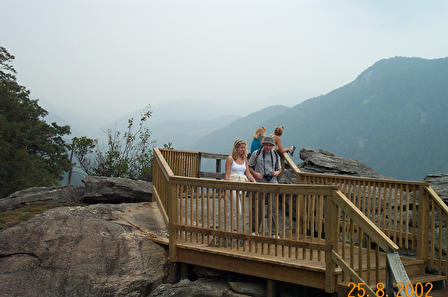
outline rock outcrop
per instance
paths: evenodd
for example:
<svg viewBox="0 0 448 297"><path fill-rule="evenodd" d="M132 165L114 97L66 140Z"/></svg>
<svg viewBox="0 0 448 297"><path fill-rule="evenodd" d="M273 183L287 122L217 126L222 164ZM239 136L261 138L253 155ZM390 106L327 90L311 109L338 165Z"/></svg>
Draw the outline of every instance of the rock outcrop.
<svg viewBox="0 0 448 297"><path fill-rule="evenodd" d="M323 150L316 150L305 148L300 149L300 158L304 161L297 167L305 172L334 174L376 178L390 178L378 173L366 165L356 160L340 157L330 152Z"/></svg>
<svg viewBox="0 0 448 297"><path fill-rule="evenodd" d="M15 209L26 205L39 203L58 202L76 202L80 201L81 197L85 191L84 187L63 186L55 187L34 187L19 191L12 194L5 198L0 199L0 212Z"/></svg>
<svg viewBox="0 0 448 297"><path fill-rule="evenodd" d="M423 180L429 182L431 186L445 203L448 204L448 174L430 174L432 175L427 175Z"/></svg>
<svg viewBox="0 0 448 297"><path fill-rule="evenodd" d="M133 180L124 178L93 176L86 176L82 180L86 187L86 191L81 200L86 203L123 203L127 202L130 203L152 201L152 184L153 183L139 180Z"/></svg>
<svg viewBox="0 0 448 297"><path fill-rule="evenodd" d="M301 171L311 173L319 173L339 175L348 175L352 176L376 178L387 179L391 177L378 173L366 165L356 160L340 157L330 152L322 150L316 150L305 148L300 149L300 158L304 161L297 166ZM294 172L290 169L286 169L279 177L279 183L292 184L297 183L297 178Z"/></svg>
<svg viewBox="0 0 448 297"><path fill-rule="evenodd" d="M36 216L30 220L0 232L0 291L2 296L135 296L146 296L161 283L166 274L167 258L165 249L148 238L151 235L138 225L138 214L150 213L147 208L154 203L138 203L140 204L98 205L56 208Z"/></svg>

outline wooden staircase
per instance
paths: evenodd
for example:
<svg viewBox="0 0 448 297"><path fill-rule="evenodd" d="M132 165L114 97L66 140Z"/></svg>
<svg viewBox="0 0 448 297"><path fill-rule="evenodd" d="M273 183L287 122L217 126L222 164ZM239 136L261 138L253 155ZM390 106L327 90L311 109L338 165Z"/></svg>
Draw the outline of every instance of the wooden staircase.
<svg viewBox="0 0 448 297"><path fill-rule="evenodd" d="M448 297L448 288L446 282L448 278L447 276L427 273L425 267L424 261L409 257L401 256L401 260L408 275L410 281L414 286L418 283L422 283L425 294L422 296L443 297ZM342 271L338 269L338 287L337 291L338 297L357 296L358 292L361 296L363 294L356 289L353 289L353 285L347 280L343 281ZM385 279L386 270L385 266L380 268L380 279ZM376 281L372 281L369 285L374 288L375 288L377 284ZM368 273L364 269L363 274ZM410 291L407 296L411 297ZM372 268L372 274L374 273ZM359 285L356 282L355 285Z"/></svg>

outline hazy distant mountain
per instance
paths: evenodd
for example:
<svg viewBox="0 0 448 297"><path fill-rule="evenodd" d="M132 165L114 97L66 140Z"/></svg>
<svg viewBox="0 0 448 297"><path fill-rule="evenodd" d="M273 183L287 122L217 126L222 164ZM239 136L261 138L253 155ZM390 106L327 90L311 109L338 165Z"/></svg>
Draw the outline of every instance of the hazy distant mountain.
<svg viewBox="0 0 448 297"><path fill-rule="evenodd" d="M428 173L448 172L448 99L448 58L430 60L418 58L395 57L381 60L361 73L354 81L325 95L310 99L291 108L280 114L272 115L262 123L267 127L273 127L281 122L286 128L283 138L284 144L328 150L339 155L359 160L383 174L404 179L421 179ZM252 119L248 116L203 138L199 144L203 151L229 151L231 139L243 135L247 135L247 130L251 131L261 123L258 119ZM228 135L233 133L233 137L222 136L224 130Z"/></svg>
<svg viewBox="0 0 448 297"><path fill-rule="evenodd" d="M241 118L222 128L212 132L199 139L192 145L192 149L205 152L224 153L230 153L234 142L236 138L247 139L249 147L256 128L260 126L266 126L268 133L272 133L273 128L272 124L267 120L272 119L278 119L276 125L281 124L283 120L278 116L291 108L280 105L276 105L274 106L268 107L248 115L248 116Z"/></svg>
<svg viewBox="0 0 448 297"><path fill-rule="evenodd" d="M228 113L231 108L206 101L190 100L192 101L173 101L151 106L152 115L147 123L152 133L151 139L155 141L160 148L165 143L171 142L176 149L191 149L193 144L198 138L224 126L232 122L241 116ZM138 124L143 109L127 115L123 116L103 127L102 130L113 129L124 131L127 126L129 118L134 118L134 123Z"/></svg>

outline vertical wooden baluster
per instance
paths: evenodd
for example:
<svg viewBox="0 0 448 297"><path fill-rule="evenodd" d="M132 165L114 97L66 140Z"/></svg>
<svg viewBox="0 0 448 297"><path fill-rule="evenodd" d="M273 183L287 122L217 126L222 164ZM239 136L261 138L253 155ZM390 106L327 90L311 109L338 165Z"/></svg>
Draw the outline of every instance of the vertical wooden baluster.
<svg viewBox="0 0 448 297"><path fill-rule="evenodd" d="M362 204L362 211L367 217L368 215L367 210L368 200L367 193L368 193L367 189L368 185L368 181L363 181L363 187ZM359 226L358 227L359 229Z"/></svg>
<svg viewBox="0 0 448 297"><path fill-rule="evenodd" d="M405 248L408 249L409 249L409 220L410 202L410 189L408 184L406 184L406 189L405 187L406 195L406 210L405 215L406 215L405 240Z"/></svg>
<svg viewBox="0 0 448 297"><path fill-rule="evenodd" d="M415 185L413 187L413 218L412 223L413 221L412 228L412 234L414 234L414 236L412 236L412 243L411 245L414 250L416 250L417 246L417 240L415 239L415 235L417 235L417 212L418 214L417 207L417 202L419 195L418 191L418 187L419 186Z"/></svg>
<svg viewBox="0 0 448 297"><path fill-rule="evenodd" d="M206 212L207 210L206 217L206 224L205 228L210 229L210 188L207 187L206 190L207 190L206 201ZM210 243L210 235L207 235L207 243Z"/></svg>
<svg viewBox="0 0 448 297"><path fill-rule="evenodd" d="M316 195L312 194L314 195L310 195L311 199L311 216L310 225L311 223L310 229L311 241L314 241L315 225L315 219L316 201Z"/></svg>
<svg viewBox="0 0 448 297"><path fill-rule="evenodd" d="M357 204L356 204L359 210L360 209L361 211L362 200L362 196L361 198L362 193L361 182L363 181L359 180L357 182L357 190L356 194L357 198Z"/></svg>
<svg viewBox="0 0 448 297"><path fill-rule="evenodd" d="M346 227L347 229L346 220L346 215L345 211L341 210L343 222L342 225L342 240L341 244L342 250L342 258L345 262L346 258ZM345 282L347 274L343 271L342 276L342 280Z"/></svg>
<svg viewBox="0 0 448 297"><path fill-rule="evenodd" d="M362 247L363 233L360 227L358 230L358 274L362 279Z"/></svg>
<svg viewBox="0 0 448 297"><path fill-rule="evenodd" d="M367 238L367 284L370 285L371 281L371 246L371 239L369 235Z"/></svg>
<svg viewBox="0 0 448 297"><path fill-rule="evenodd" d="M188 226L188 214L189 214L188 210L189 200L190 190L190 186L185 186L185 215L184 219L185 219L184 225L187 226ZM186 229L184 233L185 241L188 241L188 233Z"/></svg>
<svg viewBox="0 0 448 297"><path fill-rule="evenodd" d="M324 222L323 218L324 212L323 208L324 202L324 197L323 195L319 195L319 209L318 207L319 212L318 219L319 217L318 226L318 238L319 242L324 243L323 238L323 222ZM321 261L322 257L324 251L319 251L318 254L318 261Z"/></svg>
<svg viewBox="0 0 448 297"><path fill-rule="evenodd" d="M393 201L394 202L390 203L394 205L393 212L393 222L392 220L393 226L393 240L396 244L398 240L397 241L398 217L398 205L397 201L398 197L398 190L397 186L398 186L395 182L394 185L394 190ZM392 218L392 213L391 216Z"/></svg>
<svg viewBox="0 0 448 297"><path fill-rule="evenodd" d="M383 207L381 208L382 212L382 227L383 229L385 233L387 229L386 217L387 203L387 184L383 182L382 184L383 194L382 198L383 200Z"/></svg>
<svg viewBox="0 0 448 297"><path fill-rule="evenodd" d="M204 219L204 208L205 190L207 188L201 187L201 217L200 226L203 230L205 228ZM201 243L204 244L204 233L202 233L201 236Z"/></svg>
<svg viewBox="0 0 448 297"><path fill-rule="evenodd" d="M225 227L224 224L225 218L223 214L223 208L222 204L224 203L226 194L224 189L218 189L218 193L219 193L217 198L218 208L218 214L217 221L218 219L217 225L219 230L225 231ZM218 239L220 246L224 246L225 242L224 241L224 236L219 236Z"/></svg>
<svg viewBox="0 0 448 297"><path fill-rule="evenodd" d="M354 269L354 233L355 232L354 223L352 219L350 217L349 221L350 227L350 267Z"/></svg>
<svg viewBox="0 0 448 297"><path fill-rule="evenodd" d="M229 224L230 224L229 228L229 232L234 233L235 228L234 223L234 216L236 216L233 211L234 207L233 204L235 201L235 205L236 207L238 196L238 191L233 190L235 191L230 190L229 193L229 205L230 213ZM234 248L233 247L233 236L231 236L230 239L230 249ZM233 196L234 194L235 198L234 200Z"/></svg>
<svg viewBox="0 0 448 297"><path fill-rule="evenodd" d="M431 265L434 265L435 255L435 221L436 215L435 204L433 199L431 199L431 209L430 207L431 215L431 255L430 260Z"/></svg>
<svg viewBox="0 0 448 297"><path fill-rule="evenodd" d="M403 190L403 184L400 184L400 196L399 211L400 215L399 226L399 244L398 244L401 248L403 245L403 240L404 236L403 231L403 220L404 206L405 200Z"/></svg>
<svg viewBox="0 0 448 297"><path fill-rule="evenodd" d="M367 217L373 221L372 218L372 200L374 200L373 194L374 188L375 183L370 181L368 181L368 202L367 207L368 213Z"/></svg>
<svg viewBox="0 0 448 297"><path fill-rule="evenodd" d="M307 237L308 219L308 195L306 194L302 196L303 204L302 203L303 207L302 213L303 213L302 219L303 218L302 222L303 232L302 230L304 240L307 240L308 236ZM302 250L302 259L305 259L306 255L306 247L303 247Z"/></svg>
<svg viewBox="0 0 448 297"><path fill-rule="evenodd" d="M299 193L296 197L296 240L298 241L300 238L300 207L301 201ZM298 258L298 253L299 249L297 246L295 249L295 254L297 260Z"/></svg>
<svg viewBox="0 0 448 297"><path fill-rule="evenodd" d="M249 230L247 230L247 234L252 235L253 235L252 230L255 230L255 226L253 225L252 221L254 217L252 211L255 207L254 206L252 203L252 201L254 198L254 192L250 191L249 194L249 210L248 208L249 214ZM248 242L249 246L249 252L252 253L252 246L253 240L249 240Z"/></svg>
<svg viewBox="0 0 448 297"><path fill-rule="evenodd" d="M178 213L179 217L179 225L184 225L183 216L184 206L183 208L184 194L184 187L183 185L179 185L179 192L180 190L179 197L179 209ZM182 240L182 231L179 235L179 240Z"/></svg>
<svg viewBox="0 0 448 297"><path fill-rule="evenodd" d="M224 209L224 214L223 212L224 218L224 229L222 230L230 232L230 228L228 225L228 216L230 212L228 209L229 199L230 201L232 200L231 195L232 195L231 190L225 190ZM228 248L228 236L225 236L225 247Z"/></svg>
<svg viewBox="0 0 448 297"><path fill-rule="evenodd" d="M194 208L195 216L195 227L199 227L199 213L200 215L199 208L199 198L200 194L199 191L200 187L196 186L195 189L196 194L195 197L195 210ZM200 242L199 241L199 232L197 232L196 235L196 243Z"/></svg>
<svg viewBox="0 0 448 297"><path fill-rule="evenodd" d="M211 217L213 230L214 230L218 229L216 227L216 202L220 203L219 202L219 196L218 198L219 193L216 188L213 188L212 191L212 206ZM213 235L213 244L216 244L216 236Z"/></svg>
<svg viewBox="0 0 448 297"><path fill-rule="evenodd" d="M260 192L256 192L255 203L255 224L254 228L255 234L257 237L259 234L259 206ZM258 242L255 242L255 253L258 253Z"/></svg>
<svg viewBox="0 0 448 297"><path fill-rule="evenodd" d="M274 201L275 207L275 229L273 229L273 232L275 232L275 235L274 237L276 240L279 235L279 213L280 193L275 193L275 198L274 196L275 202ZM275 256L279 255L278 254L278 250L277 252L278 246L275 242L274 248L275 250Z"/></svg>
<svg viewBox="0 0 448 297"><path fill-rule="evenodd" d="M376 244L375 259L375 283L378 283L380 281L379 272L380 272L379 265L379 256L380 252L379 250L379 246L380 245Z"/></svg>
<svg viewBox="0 0 448 297"><path fill-rule="evenodd" d="M439 224L438 233L439 233L438 240L438 264L438 268L439 274L442 274L442 252L443 248L442 244L443 230L443 219L441 210L439 206L437 207L438 213L438 220Z"/></svg>
<svg viewBox="0 0 448 297"><path fill-rule="evenodd" d="M289 212L288 216L289 220L289 239L292 240L293 238L293 223L292 225L293 217L293 195L291 194L288 195L289 199L288 202L289 208ZM291 253L292 247L290 244L288 247L288 256L290 259L292 255ZM286 195L284 193L284 199L286 199Z"/></svg>
<svg viewBox="0 0 448 297"><path fill-rule="evenodd" d="M246 206L245 208L246 202L246 197L248 193L249 192L243 191L242 192L241 198L242 202L242 209L241 224L242 226L241 233L246 234L245 232L246 228L245 218L246 216ZM244 239L243 242L243 251L245 251L246 246L246 242Z"/></svg>
<svg viewBox="0 0 448 297"><path fill-rule="evenodd" d="M281 231L283 240L285 238L286 220L286 198L284 193L281 197L282 197L282 229ZM275 238L279 237L280 231L278 227L279 225L279 198L280 194L276 194L276 223ZM282 257L284 257L284 245L282 245ZM276 246L276 252L277 250L277 244Z"/></svg>
<svg viewBox="0 0 448 297"><path fill-rule="evenodd" d="M191 188L190 205L190 227L193 226L195 220L194 217L194 211L193 213L194 207L194 203L196 191L196 189L193 185ZM190 236L191 236L190 240L192 243L195 235L195 232L191 231Z"/></svg>
<svg viewBox="0 0 448 297"><path fill-rule="evenodd" d="M268 219L269 223L268 224L268 237L272 237L273 230L272 227L273 212L272 201L272 193L269 193L268 204ZM268 255L270 255L271 244L268 243Z"/></svg>
<svg viewBox="0 0 448 297"><path fill-rule="evenodd" d="M387 223L388 221L387 228L387 233L388 237L391 237L392 233L392 200L393 196L392 189L392 185L393 184L389 183L388 190L388 209L387 216L388 214Z"/></svg>

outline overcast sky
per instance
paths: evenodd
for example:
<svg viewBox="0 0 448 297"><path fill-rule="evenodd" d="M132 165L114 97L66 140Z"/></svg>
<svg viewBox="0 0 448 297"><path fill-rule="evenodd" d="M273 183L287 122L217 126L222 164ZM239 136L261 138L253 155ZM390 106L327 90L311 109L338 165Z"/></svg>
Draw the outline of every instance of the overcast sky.
<svg viewBox="0 0 448 297"><path fill-rule="evenodd" d="M83 115L113 119L146 106L174 100L206 100L224 104L237 114L247 114L267 105L280 104L291 106L305 99L326 93L354 80L359 73L380 59L396 56L416 56L426 58L448 57L448 1L388 1L382 0L360 1L301 1L227 0L223 1L203 0L158 1L110 0L67 1L55 0L0 0L0 44L16 57L14 65L18 73L18 80L30 90L32 98L39 98L45 105Z"/></svg>

